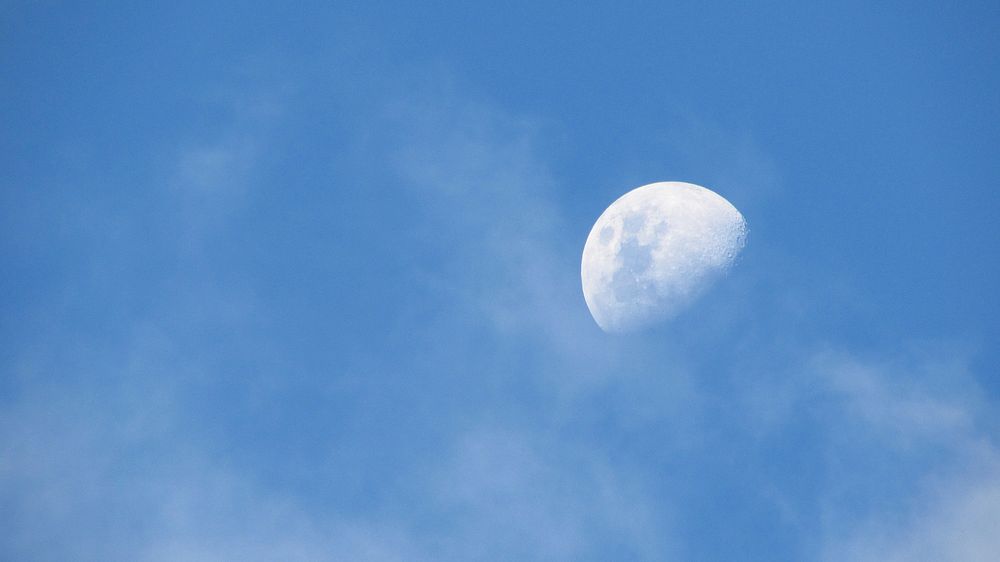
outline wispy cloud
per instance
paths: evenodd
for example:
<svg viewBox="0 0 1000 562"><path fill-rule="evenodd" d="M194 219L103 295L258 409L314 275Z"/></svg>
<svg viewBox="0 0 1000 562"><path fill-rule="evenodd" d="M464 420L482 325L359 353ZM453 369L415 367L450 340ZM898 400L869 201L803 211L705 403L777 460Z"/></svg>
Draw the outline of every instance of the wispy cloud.
<svg viewBox="0 0 1000 562"><path fill-rule="evenodd" d="M389 101L356 134L359 178L335 169L329 190L345 190L344 202L367 193L366 203L315 209L318 233L354 246L367 261L389 246L405 256L390 263L392 321L361 338L339 331L335 361L305 361L295 338L277 339L267 328L289 312L259 293L267 283L235 282L214 265L213 236L228 236L257 188L257 166L271 140L256 114L212 134L178 143L159 195L168 213L161 242L177 260L149 285L124 282L143 302L112 318L109 334L66 328L42 334L5 366L19 386L0 408L0 519L7 521L3 552L20 559L137 560L478 560L685 559L711 548L722 557L738 548L718 539L718 513L766 521L783 536L788 559L976 559L998 546L987 529L998 514L998 454L983 425L978 386L965 368L966 352L863 354L799 327L816 314L816 302L789 289L790 280L754 263L707 307L659 331L626 339L605 337L589 317L579 288L579 256L588 228L564 212L572 192L548 165L540 125L447 88L428 96ZM691 164L758 179L761 192L776 182L773 166L749 140L719 151L724 135L707 132L703 144L726 165ZM354 295L346 284L309 293L325 322L358 322L338 315ZM334 247L307 258L332 261L338 277L357 275ZM114 237L126 240L143 232L141 221L124 221ZM70 316L68 299L47 306L56 321ZM247 443L271 457L252 464ZM300 449L262 446L276 441L305 443ZM697 163L706 155L677 153L673 157ZM887 474L895 479L891 489L880 489Z"/></svg>
<svg viewBox="0 0 1000 562"><path fill-rule="evenodd" d="M874 455L894 460L898 483L912 481L907 497L891 500L882 508L875 502L860 514L846 505L843 498L852 480L832 478L828 486L828 541L824 549L824 559L985 561L994 558L1000 543L991 528L1000 515L1000 452L987 430L989 423L983 416L981 392L967 368L962 350L948 349L943 353L924 352L903 361L868 363L846 356L821 355L815 366L828 385L830 396L843 400L835 413L844 420L830 422L840 426L839 436L831 444L831 453L851 447L850 440L862 443L856 447L873 450ZM874 448L896 452L887 456Z"/></svg>
<svg viewBox="0 0 1000 562"><path fill-rule="evenodd" d="M612 543L617 550L655 559L668 551L672 538L630 474L600 451L552 437L562 422L531 407L535 428L517 413L525 408L501 403L466 404L459 411L484 410L482 415L447 430L446 438L412 461L423 469L400 473L396 487L412 495L413 505L369 506L359 511L335 504L318 509L296 493L273 489L255 479L256 470L233 465L224 451L200 393L218 392L221 400L241 400L281 373L249 370L236 380L218 372L223 363L271 353L273 365L294 370L297 360L263 340L252 328L269 309L237 286L219 285L206 250L214 236L223 236L248 195L264 136L238 126L212 140L184 144L162 198L164 212L176 214L163 223L170 253L183 258L147 291L157 302L132 311L109 340L72 332L48 343L49 358L39 363L20 357L25 388L4 407L2 477L6 519L18 525L5 541L5 551L22 558L129 559L447 560L492 559L498 550L527 559L579 559ZM508 115L463 101L453 108L392 105L394 124L382 130L397 137L391 151L376 154L393 162L400 195L416 189L418 231L447 230L422 241L424 251L441 258L418 265L423 291L446 305L431 319L416 318L404 328L420 331L440 360L452 363L474 358L480 350L449 336L462 326L491 339L486 351L507 363L471 369L468 374L498 388L534 379L543 400L602 372L603 351L581 356L579 345L597 334L579 300L575 260L550 191L552 181L531 144L530 125L509 126ZM384 369L433 377L437 366L420 367L420 357L384 363ZM227 350L222 333L241 333L246 341ZM218 403L220 422L237 413L232 404ZM354 441L338 445L349 453L372 445ZM522 354L521 366L511 370L510 353ZM430 419L454 414L430 412Z"/></svg>

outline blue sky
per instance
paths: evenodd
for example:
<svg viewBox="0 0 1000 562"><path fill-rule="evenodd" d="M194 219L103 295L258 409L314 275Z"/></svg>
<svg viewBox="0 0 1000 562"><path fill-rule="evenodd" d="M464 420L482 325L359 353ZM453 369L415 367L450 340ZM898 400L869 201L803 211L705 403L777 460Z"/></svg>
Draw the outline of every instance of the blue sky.
<svg viewBox="0 0 1000 562"><path fill-rule="evenodd" d="M448 3L356 5L184 2L159 7L14 4L1 9L0 256L0 558L23 560L989 560L1000 548L1000 447L998 187L1000 15L996 3L686 4ZM636 185L668 180L695 182L721 193L747 216L750 242L732 273L674 321L637 335L607 336L591 320L580 291L579 258L592 223L613 200Z"/></svg>

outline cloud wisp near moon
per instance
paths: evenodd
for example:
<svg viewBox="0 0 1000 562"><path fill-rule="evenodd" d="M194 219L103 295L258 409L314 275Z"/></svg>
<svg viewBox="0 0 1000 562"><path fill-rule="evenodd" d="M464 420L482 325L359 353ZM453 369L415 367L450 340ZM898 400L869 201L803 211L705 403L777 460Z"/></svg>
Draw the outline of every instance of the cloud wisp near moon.
<svg viewBox="0 0 1000 562"><path fill-rule="evenodd" d="M604 331L612 333L638 330L671 318L696 299L719 276L727 271L746 243L747 227L742 214L722 196L701 186L682 182L660 182L639 187L625 194L609 206L597 220L588 237L583 252L581 271L583 294L593 318Z"/></svg>

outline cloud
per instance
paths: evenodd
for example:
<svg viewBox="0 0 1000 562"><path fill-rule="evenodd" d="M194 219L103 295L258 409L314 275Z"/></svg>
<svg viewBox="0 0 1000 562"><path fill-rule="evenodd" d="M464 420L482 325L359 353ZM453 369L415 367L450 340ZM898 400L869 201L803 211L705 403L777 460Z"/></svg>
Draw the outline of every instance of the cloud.
<svg viewBox="0 0 1000 562"><path fill-rule="evenodd" d="M827 560L843 560L903 562L941 561L946 562L987 562L995 559L1000 543L994 526L1000 515L1000 458L994 453L981 466L974 470L956 473L944 482L929 487L918 501L918 507L904 518L904 523L895 525L881 521L868 522L860 532L843 543L831 547L826 554Z"/></svg>
<svg viewBox="0 0 1000 562"><path fill-rule="evenodd" d="M947 348L943 351L915 353L901 361L884 361L874 364L843 355L820 354L815 365L831 394L842 401L837 414L845 417L831 446L841 450L848 447L847 439L863 450L879 447L873 458L891 459L890 470L895 469L895 480L883 481L893 487L908 481L901 498L874 498L868 508L859 513L847 505L850 487L859 485L856 478L830 482L827 487L828 531L823 559L983 561L992 559L1000 546L991 524L1000 516L1000 451L984 431L981 391L966 366L962 351Z"/></svg>
<svg viewBox="0 0 1000 562"><path fill-rule="evenodd" d="M530 126L484 106L461 103L454 107L389 109L394 125L379 129L398 142L373 156L393 162L399 197L415 192L416 232L431 232L415 246L429 258L417 265L420 292L442 304L433 318L399 316L429 346L372 364L363 352L346 358L345 363L370 377L372 385L342 399L351 379L328 371L323 382L298 375L305 363L269 338L267 315L276 308L249 283L234 283L215 263L214 245L242 223L239 213L256 194L257 157L269 141L261 129L238 124L200 140L182 142L160 198L157 249L173 259L151 282L137 283L115 274L104 279L140 302L114 318L110 333L71 329L34 342L38 353L17 355L22 386L2 407L0 480L4 519L14 526L0 545L5 554L19 559L138 560L450 560L493 559L498 550L526 559L579 559L605 552L659 558L670 549L671 535L628 469L588 443L554 438L569 410L551 412L471 390L477 387L511 388L516 380L529 380L545 404L592 375L607 378L608 352L602 351L579 294L574 235L565 232L550 190L553 182L532 145ZM255 457L241 447L265 447L266 439L240 433L247 427L288 433L282 439L296 439L302 428L276 425L293 419L292 404L278 401L317 393L324 410L347 408L340 416L306 421L330 426L315 433L302 469L328 475L333 499L318 506L305 490L285 490L263 475L296 466L294 459L274 458L239 464ZM391 410L422 399L428 403L416 426L441 425L440 437L416 448L393 438ZM366 484L372 471L384 474L385 497L350 502L349 484L335 481L357 470ZM387 386L416 372L423 395L399 395ZM124 246L150 225L133 216L116 236ZM373 438L338 431L335 425L362 426L374 415ZM474 365L464 382L448 388L451 365ZM130 272L129 251L107 260ZM53 305L53 318L66 318L66 304ZM466 398L451 406L445 398L467 390ZM497 364L470 360L483 355L501 359ZM270 414L275 417L255 423L244 418ZM522 366L510 368L517 353ZM581 353L580 343L596 343Z"/></svg>
<svg viewBox="0 0 1000 562"><path fill-rule="evenodd" d="M960 350L865 355L821 336L808 322L819 314L816 297L757 262L701 309L660 330L620 340L602 335L585 308L579 286L579 257L592 217L577 220L565 211L573 192L549 165L539 124L449 90L387 103L358 128L354 167L331 171L327 191L291 208L297 220L240 214L268 198L255 191L284 189L258 181L259 158L274 141L255 118L178 144L162 193L161 251L170 258L153 280L130 275L148 244L111 256L103 290L131 295L99 330L73 316L72 299L48 301L48 324L4 366L17 386L0 407L0 520L6 521L0 551L15 559L142 560L435 560L728 559L778 545L777 559L971 558L996 548L986 524L997 516L997 454L983 427L983 399ZM214 245L246 226L261 238L289 237L246 258L274 260L231 270L234 257ZM147 227L142 215L116 224L111 236L125 246ZM758 170L761 186L773 181L772 169L741 157L724 158L735 170ZM94 289L75 278L59 278L85 300ZM356 317L345 313L362 295L356 283L373 285ZM297 310L274 284L304 291ZM82 251L101 255L98 235L81 241ZM94 209L114 214L112 202L97 201ZM317 262L333 272L326 278L309 268ZM302 260L280 260L298 250Z"/></svg>
<svg viewBox="0 0 1000 562"><path fill-rule="evenodd" d="M580 370L564 386L586 381L608 367L610 358L583 302L579 276L579 261L587 230L568 222L558 207L559 181L546 166L539 147L541 132L530 120L502 112L483 103L465 100L448 88L431 97L392 102L382 116L382 130L392 133L384 142L401 189L417 193L418 208L429 246L439 245L446 258L429 263L419 274L430 289L448 295L442 298L455 314L487 322L497 336L541 346L548 356L576 363Z"/></svg>
<svg viewBox="0 0 1000 562"><path fill-rule="evenodd" d="M431 497L456 519L447 534L451 539L442 542L447 560L521 559L526 560L593 560L613 558L665 559L675 538L670 536L661 515L650 510L640 485L635 484L635 475L590 451L568 447L531 432L480 428L463 435L437 476Z"/></svg>

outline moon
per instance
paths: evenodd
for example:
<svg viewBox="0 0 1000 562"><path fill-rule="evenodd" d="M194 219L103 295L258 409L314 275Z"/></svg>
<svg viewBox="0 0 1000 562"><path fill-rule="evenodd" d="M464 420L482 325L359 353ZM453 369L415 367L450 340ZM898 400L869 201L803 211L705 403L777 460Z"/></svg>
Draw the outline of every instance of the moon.
<svg viewBox="0 0 1000 562"><path fill-rule="evenodd" d="M691 303L730 267L746 243L747 227L744 217L728 200L707 188L685 182L657 182L633 189L612 203L600 216L591 230L584 247L581 268L582 287L586 303L596 323L607 333L634 331L670 319Z"/></svg>

